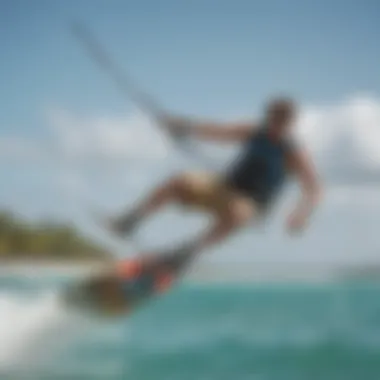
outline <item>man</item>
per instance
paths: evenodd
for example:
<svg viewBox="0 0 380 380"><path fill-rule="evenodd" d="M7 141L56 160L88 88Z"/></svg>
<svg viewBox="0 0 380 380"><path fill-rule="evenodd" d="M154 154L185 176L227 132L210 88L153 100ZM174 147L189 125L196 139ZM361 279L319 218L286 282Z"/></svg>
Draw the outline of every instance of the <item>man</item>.
<svg viewBox="0 0 380 380"><path fill-rule="evenodd" d="M187 134L210 141L237 142L243 144L242 154L223 175L204 172L188 172L171 178L156 189L134 209L110 221L107 226L110 231L121 237L132 233L143 220L169 203L176 203L207 212L213 216L214 223L204 234L178 248L167 251L163 254L122 261L68 291L65 296L70 305L89 308L99 313L118 315L128 312L144 300L169 288L183 270L187 269L187 263L199 253L215 244L220 243L253 220L258 220L268 213L289 177L293 175L301 186L301 198L287 220L287 227L290 232L297 232L305 227L320 199L321 187L316 173L309 157L290 137L297 109L294 103L286 98L279 98L269 102L263 123L241 123L225 125L219 125L211 123L194 123L187 120L167 118L166 125L174 134Z"/></svg>
<svg viewBox="0 0 380 380"><path fill-rule="evenodd" d="M133 210L111 220L108 227L111 231L119 236L130 234L146 218L164 206L174 202L210 213L216 219L213 225L204 235L182 248L194 251L201 251L225 239L251 221L266 216L290 175L295 176L302 190L302 197L287 222L289 232L301 231L307 223L320 198L321 189L317 175L308 154L292 141L291 134L297 109L293 101L287 98L278 98L270 102L267 108L264 120L258 124L252 122L221 125L210 123L194 123L187 120L168 118L166 124L173 133L184 133L204 140L224 142L237 142L244 144L241 156L224 175L204 172L184 173L171 178L156 189L140 204Z"/></svg>

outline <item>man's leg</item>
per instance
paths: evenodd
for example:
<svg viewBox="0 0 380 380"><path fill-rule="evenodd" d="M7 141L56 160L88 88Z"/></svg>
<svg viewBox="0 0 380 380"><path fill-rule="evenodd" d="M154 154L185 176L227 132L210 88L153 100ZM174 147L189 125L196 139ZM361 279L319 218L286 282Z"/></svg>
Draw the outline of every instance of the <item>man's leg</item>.
<svg viewBox="0 0 380 380"><path fill-rule="evenodd" d="M126 212L112 220L109 227L113 232L119 235L124 235L132 232L142 220L148 217L161 208L169 203L178 201L179 199L183 199L183 194L187 192L188 182L185 175L171 178L153 191L139 204L134 208Z"/></svg>
<svg viewBox="0 0 380 380"><path fill-rule="evenodd" d="M186 264L206 249L210 248L215 245L224 241L251 221L256 215L256 210L255 205L246 199L231 197L224 212L218 215L213 225L203 234L199 237L185 243L179 247L173 248L160 257L164 260L158 259L162 264L170 266L173 270L180 271L186 269Z"/></svg>
<svg viewBox="0 0 380 380"><path fill-rule="evenodd" d="M218 216L215 223L203 234L195 241L196 250L202 250L207 249L223 241L246 225L255 215L255 207L253 203L245 199L237 197L232 197L227 206L226 211Z"/></svg>

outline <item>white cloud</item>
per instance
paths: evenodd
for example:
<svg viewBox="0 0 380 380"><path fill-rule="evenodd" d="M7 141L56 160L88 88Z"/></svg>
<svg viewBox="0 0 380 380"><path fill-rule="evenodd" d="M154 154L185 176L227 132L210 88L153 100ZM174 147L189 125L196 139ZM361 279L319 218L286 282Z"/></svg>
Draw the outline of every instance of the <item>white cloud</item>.
<svg viewBox="0 0 380 380"><path fill-rule="evenodd" d="M49 109L45 114L48 128L43 138L37 139L30 139L17 136L0 136L0 156L7 158L24 160L35 159L49 160L54 159L64 159L77 162L84 161L105 162L109 160L140 160L156 161L165 159L169 155L170 146L169 142L161 132L142 113L136 113L130 116L111 117L107 116L97 117L81 117L62 109Z"/></svg>
<svg viewBox="0 0 380 380"><path fill-rule="evenodd" d="M47 114L49 125L52 128L54 140L57 146L65 156L69 158L80 159L87 158L107 160L108 159L137 159L160 160L166 158L168 151L168 144L164 137L159 132L156 127L152 125L148 118L141 114L136 114L129 117L77 117L64 110L50 110Z"/></svg>
<svg viewBox="0 0 380 380"><path fill-rule="evenodd" d="M372 97L356 97L336 105L321 107L306 107L302 113L299 121L298 130L299 135L304 142L313 152L318 166L326 179L335 184L343 184L347 186L380 184L380 100Z"/></svg>
<svg viewBox="0 0 380 380"><path fill-rule="evenodd" d="M380 206L380 184L377 185L365 186L330 186L328 189L328 200L329 200L335 203L345 204L349 204L352 206L360 205L361 207L363 206L376 207Z"/></svg>
<svg viewBox="0 0 380 380"><path fill-rule="evenodd" d="M362 96L352 98L335 105L304 107L299 118L298 129L299 136L311 150L315 157L317 165L325 179L330 183L348 186L380 184L380 99ZM54 139L59 149L68 157L75 159L84 158L105 160L110 159L118 160L129 159L145 159L157 161L166 157L169 152L169 145L162 133L141 114L128 117L103 117L99 118L83 117L76 117L68 112L61 110L51 110L48 114L48 119L54 133Z"/></svg>
<svg viewBox="0 0 380 380"><path fill-rule="evenodd" d="M16 158L27 159L40 157L43 153L43 149L38 141L30 140L18 137L8 136L0 136L0 156L3 158L7 158L11 159Z"/></svg>
<svg viewBox="0 0 380 380"><path fill-rule="evenodd" d="M99 117L79 116L67 110L56 108L45 113L50 137L39 141L6 136L0 138L0 155L4 157L27 159L32 158L53 159L62 158L75 167L82 162L99 164L111 161L113 165L134 161L139 162L146 160L154 164L165 159L171 153L169 141L141 112L130 116L120 116L116 117L106 116ZM380 184L380 99L368 96L353 97L338 104L304 107L300 116L297 130L300 137L311 150L316 159L317 166L328 183L347 186ZM218 155L214 158L219 159Z"/></svg>

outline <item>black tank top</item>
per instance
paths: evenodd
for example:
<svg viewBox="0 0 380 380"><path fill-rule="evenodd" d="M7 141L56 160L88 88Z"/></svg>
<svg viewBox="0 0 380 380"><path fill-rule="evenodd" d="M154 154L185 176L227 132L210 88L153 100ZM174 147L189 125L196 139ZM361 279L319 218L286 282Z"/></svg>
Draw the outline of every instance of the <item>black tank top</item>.
<svg viewBox="0 0 380 380"><path fill-rule="evenodd" d="M288 151L295 146L290 140L282 140L275 142L269 139L266 129L262 128L259 132L257 132L249 139L244 148L242 153L227 172L226 177L227 183L234 188L253 198L261 206L266 208L276 197L283 186L287 178L286 157Z"/></svg>

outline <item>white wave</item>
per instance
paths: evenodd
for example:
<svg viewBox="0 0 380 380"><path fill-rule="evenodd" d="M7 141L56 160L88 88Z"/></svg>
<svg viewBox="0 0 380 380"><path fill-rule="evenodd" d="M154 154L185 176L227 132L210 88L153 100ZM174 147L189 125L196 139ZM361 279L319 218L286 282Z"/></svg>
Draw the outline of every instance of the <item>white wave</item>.
<svg viewBox="0 0 380 380"><path fill-rule="evenodd" d="M0 298L0 372L4 373L29 369L44 364L66 345L81 336L91 331L93 326L88 319L83 316L68 311L60 301L59 295L55 292L46 292L39 295L37 299L23 297L23 296L6 292L1 292Z"/></svg>

